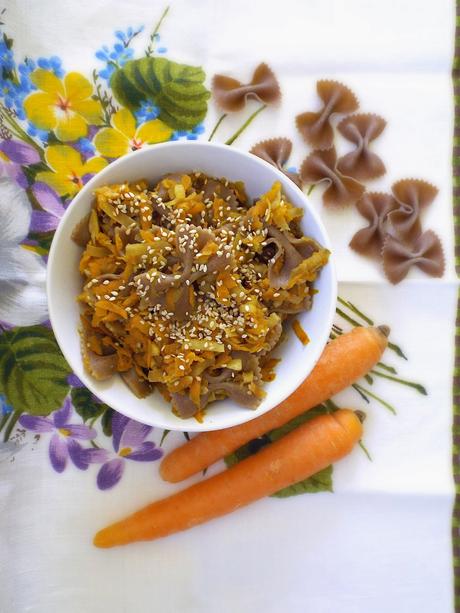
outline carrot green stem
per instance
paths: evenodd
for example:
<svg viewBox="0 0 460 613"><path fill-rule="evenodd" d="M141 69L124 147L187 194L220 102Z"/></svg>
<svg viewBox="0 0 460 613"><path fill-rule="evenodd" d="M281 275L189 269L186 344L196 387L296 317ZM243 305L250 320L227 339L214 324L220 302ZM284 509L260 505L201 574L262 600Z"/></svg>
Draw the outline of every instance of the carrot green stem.
<svg viewBox="0 0 460 613"><path fill-rule="evenodd" d="M352 325L356 327L363 325L361 324L350 316L346 314L343 310L338 307L336 307L336 311L338 315L347 321Z"/></svg>
<svg viewBox="0 0 460 613"><path fill-rule="evenodd" d="M365 401L365 402L370 403L370 401L369 399L363 392L359 387L358 384L352 384L352 386Z"/></svg>
<svg viewBox="0 0 460 613"><path fill-rule="evenodd" d="M426 388L422 385L418 383L406 380L379 372L375 370L371 370L370 372L375 375L407 386L417 390L420 394L424 395L428 395Z"/></svg>
<svg viewBox="0 0 460 613"><path fill-rule="evenodd" d="M12 414L12 415L5 430L4 435L4 442L8 441L11 434L18 420L21 415L21 411L17 411Z"/></svg>
<svg viewBox="0 0 460 613"><path fill-rule="evenodd" d="M323 403L325 407L328 412L334 412L337 410L339 410L339 407L330 399L328 400L327 400Z"/></svg>
<svg viewBox="0 0 460 613"><path fill-rule="evenodd" d="M363 394L372 398L381 404L389 410L394 414L396 415L396 411L393 406L388 403L372 392L364 388L360 385L358 384L354 384L353 387L358 391L363 393Z"/></svg>
<svg viewBox="0 0 460 613"><path fill-rule="evenodd" d="M386 364L382 362L378 362L375 367L379 367L393 374L397 374L397 370L393 367Z"/></svg>
<svg viewBox="0 0 460 613"><path fill-rule="evenodd" d="M347 321L352 325L356 327L363 325L348 315L341 309L338 307L336 307L336 311L338 315ZM399 356L406 360L408 359L399 346L391 342L388 343L388 348L392 350Z"/></svg>
<svg viewBox="0 0 460 613"><path fill-rule="evenodd" d="M250 116L238 130L224 143L231 146L234 142L252 122L256 117L260 113L268 106L264 104L260 107L253 113Z"/></svg>
<svg viewBox="0 0 460 613"><path fill-rule="evenodd" d="M307 192L307 196L309 196L313 191L316 185L314 184L310 186Z"/></svg>
<svg viewBox="0 0 460 613"><path fill-rule="evenodd" d="M359 443L358 443L361 448L367 457L369 461L373 461L371 456L368 450L364 444L362 440L360 440Z"/></svg>
<svg viewBox="0 0 460 613"><path fill-rule="evenodd" d="M333 326L330 333L330 338L333 339L334 339L342 335L342 331L337 329L335 326Z"/></svg>
<svg viewBox="0 0 460 613"><path fill-rule="evenodd" d="M221 115L221 116L218 120L211 132L211 133L208 139L208 142L210 142L213 138L218 129L223 121L227 116L227 113L225 113Z"/></svg>
<svg viewBox="0 0 460 613"><path fill-rule="evenodd" d="M165 429L163 432L159 445L160 446L161 446L166 438L170 431L171 430Z"/></svg>
<svg viewBox="0 0 460 613"><path fill-rule="evenodd" d="M371 385L373 384L373 378L368 374L366 374L365 377L366 381Z"/></svg>
<svg viewBox="0 0 460 613"><path fill-rule="evenodd" d="M95 440L91 440L90 443L93 448L97 449L101 449L101 447L97 444L93 441Z"/></svg>
<svg viewBox="0 0 460 613"><path fill-rule="evenodd" d="M373 320L372 320L360 311L355 305L348 301L347 301L340 297L338 297L338 302L339 302L343 305L348 308L352 311L362 319L369 325L373 326L374 324Z"/></svg>
<svg viewBox="0 0 460 613"><path fill-rule="evenodd" d="M399 346L391 342L388 343L388 348L395 352L398 356L406 360L408 360L408 358L407 357Z"/></svg>

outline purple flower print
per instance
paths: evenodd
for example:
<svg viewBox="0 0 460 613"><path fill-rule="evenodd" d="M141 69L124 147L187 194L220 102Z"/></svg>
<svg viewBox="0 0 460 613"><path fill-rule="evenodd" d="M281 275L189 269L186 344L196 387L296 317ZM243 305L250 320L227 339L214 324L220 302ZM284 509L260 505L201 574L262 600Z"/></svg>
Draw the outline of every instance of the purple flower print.
<svg viewBox="0 0 460 613"><path fill-rule="evenodd" d="M159 459L163 454L162 450L156 447L155 443L151 441L144 441L152 429L151 427L140 423L115 412L112 421L113 447L118 457L105 462L100 469L97 476L97 485L102 491L111 488L117 484L121 478L125 467L125 460L131 460L141 462L151 462Z"/></svg>
<svg viewBox="0 0 460 613"><path fill-rule="evenodd" d="M5 140L0 142L0 176L8 176L18 183L23 188L27 188L28 184L27 179L21 167L40 162L40 157L36 150L29 144L13 140Z"/></svg>
<svg viewBox="0 0 460 613"><path fill-rule="evenodd" d="M77 440L71 440L68 441L68 446L69 456L75 466L81 470L86 470L90 464L100 464L107 461L109 454L105 449L97 448L83 448Z"/></svg>
<svg viewBox="0 0 460 613"><path fill-rule="evenodd" d="M73 373L71 373L67 378L67 383L72 387L80 388L84 387L84 386L83 382L79 379L77 375Z"/></svg>
<svg viewBox="0 0 460 613"><path fill-rule="evenodd" d="M44 211L32 210L32 216L30 230L34 232L43 232L54 231L57 227L65 211L63 204L56 193L45 183L38 182L33 185L32 190L35 197Z"/></svg>
<svg viewBox="0 0 460 613"><path fill-rule="evenodd" d="M83 424L75 424L69 423L72 411L71 399L66 398L62 408L54 412L49 418L45 417L29 415L22 415L19 420L20 425L27 429L37 433L53 432L49 445L49 457L54 470L60 473L64 471L69 457L77 468L84 470L92 463L102 462L107 459L107 451L100 449L84 449L77 440L90 440L96 437L96 430Z"/></svg>

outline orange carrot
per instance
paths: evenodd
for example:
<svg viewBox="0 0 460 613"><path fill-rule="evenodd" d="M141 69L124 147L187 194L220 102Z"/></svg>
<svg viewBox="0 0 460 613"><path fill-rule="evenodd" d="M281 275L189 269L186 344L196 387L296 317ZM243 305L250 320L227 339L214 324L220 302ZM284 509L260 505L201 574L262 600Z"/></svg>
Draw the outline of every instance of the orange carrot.
<svg viewBox="0 0 460 613"><path fill-rule="evenodd" d="M174 450L163 459L160 470L163 479L170 482L178 482L204 469L248 442L284 424L305 411L323 402L349 386L365 374L379 361L386 346L389 329L386 325L378 327L358 327L330 342L325 348L322 355L310 375L291 396L267 413L241 425L221 430L201 433L185 444Z"/></svg>
<svg viewBox="0 0 460 613"><path fill-rule="evenodd" d="M231 468L162 500L157 501L122 520L98 532L93 543L98 547L106 548L143 540L152 540L184 530L229 513L252 502L313 475L349 453L362 434L362 426L358 415L348 409L343 409L331 414L321 415L305 423L285 436Z"/></svg>

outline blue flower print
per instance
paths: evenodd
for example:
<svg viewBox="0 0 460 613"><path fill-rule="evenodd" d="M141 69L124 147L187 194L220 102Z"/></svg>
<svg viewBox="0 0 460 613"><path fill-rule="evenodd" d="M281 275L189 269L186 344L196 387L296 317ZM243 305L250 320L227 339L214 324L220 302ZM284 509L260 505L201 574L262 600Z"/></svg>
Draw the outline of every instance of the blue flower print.
<svg viewBox="0 0 460 613"><path fill-rule="evenodd" d="M28 135L39 139L45 145L47 144L49 136L49 134L47 131L39 129L31 123L29 121L27 129L27 133Z"/></svg>
<svg viewBox="0 0 460 613"><path fill-rule="evenodd" d="M13 410L12 406L7 403L4 395L0 394L0 415L7 415L13 412Z"/></svg>
<svg viewBox="0 0 460 613"><path fill-rule="evenodd" d="M14 56L12 50L8 48L7 44L6 44L5 40L0 40L0 68L5 69L3 70L9 71L13 70L15 66Z"/></svg>
<svg viewBox="0 0 460 613"><path fill-rule="evenodd" d="M115 36L124 46L128 46L133 38L138 34L143 31L144 27L143 25L135 30L131 27L128 27L127 31L125 32L119 30L115 32Z"/></svg>
<svg viewBox="0 0 460 613"><path fill-rule="evenodd" d="M157 118L159 114L159 109L152 102L148 101L143 101L140 107L134 114L136 118L138 125Z"/></svg>
<svg viewBox="0 0 460 613"><path fill-rule="evenodd" d="M118 42L115 43L111 49L106 45L102 46L96 53L96 58L105 63L105 67L99 71L99 76L107 81L109 81L115 70L119 67L123 67L134 55L134 50L129 47L129 45L134 37L141 32L143 28L139 28L135 31L131 26L124 32L119 30L115 32L115 36Z"/></svg>
<svg viewBox="0 0 460 613"><path fill-rule="evenodd" d="M78 148L81 152L83 154L88 157L90 157L95 154L95 149L90 139L86 138L81 138L78 142L77 144Z"/></svg>
<svg viewBox="0 0 460 613"><path fill-rule="evenodd" d="M41 69L52 71L57 77L61 78L64 74L64 72L61 65L62 63L60 58L56 56L52 56L51 58L39 58L37 61L38 67L43 68Z"/></svg>

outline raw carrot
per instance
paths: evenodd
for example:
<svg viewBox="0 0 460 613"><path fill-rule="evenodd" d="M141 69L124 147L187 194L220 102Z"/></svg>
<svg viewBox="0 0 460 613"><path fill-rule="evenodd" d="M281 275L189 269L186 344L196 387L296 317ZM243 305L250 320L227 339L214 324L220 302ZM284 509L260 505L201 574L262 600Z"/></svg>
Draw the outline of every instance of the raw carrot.
<svg viewBox="0 0 460 613"><path fill-rule="evenodd" d="M284 424L305 411L323 402L349 386L369 371L379 360L387 345L387 338L390 331L386 325L378 327L359 327L331 341L325 348L322 355L310 375L291 396L267 413L241 425L226 429L201 433L185 444L174 450L163 459L160 470L163 479L170 482L178 482L206 468L248 442Z"/></svg>
<svg viewBox="0 0 460 613"><path fill-rule="evenodd" d="M106 548L143 540L151 540L184 530L229 513L252 502L309 477L348 454L362 435L360 416L348 409L341 409L332 414L321 415L307 422L272 444L227 470L164 499L155 502L122 520L100 531L95 535L94 544L98 547Z"/></svg>

